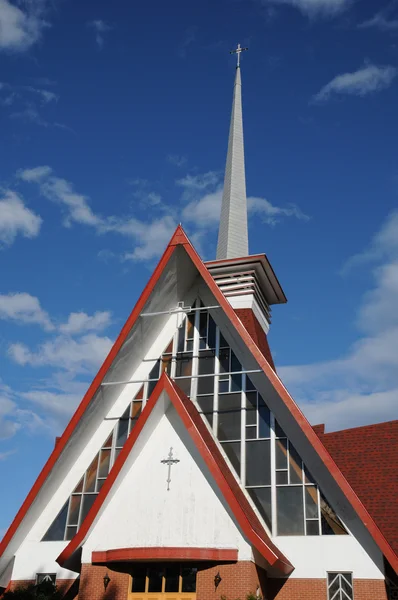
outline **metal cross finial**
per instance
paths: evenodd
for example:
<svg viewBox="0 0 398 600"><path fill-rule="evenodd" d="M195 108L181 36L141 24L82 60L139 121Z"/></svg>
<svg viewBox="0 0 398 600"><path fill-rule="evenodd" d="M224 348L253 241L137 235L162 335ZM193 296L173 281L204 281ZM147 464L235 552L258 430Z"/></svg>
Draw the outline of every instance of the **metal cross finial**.
<svg viewBox="0 0 398 600"><path fill-rule="evenodd" d="M232 51L230 51L230 54L237 54L237 67L240 67L240 53L249 49L246 47L242 48L240 44L238 44L236 49Z"/></svg>
<svg viewBox="0 0 398 600"><path fill-rule="evenodd" d="M177 463L180 462L178 459L174 459L173 456L173 449L171 446L168 456L168 458L166 459L161 460L161 463L168 465L168 477L166 481L167 481L167 491L171 490L170 489L171 475L171 469L172 465Z"/></svg>

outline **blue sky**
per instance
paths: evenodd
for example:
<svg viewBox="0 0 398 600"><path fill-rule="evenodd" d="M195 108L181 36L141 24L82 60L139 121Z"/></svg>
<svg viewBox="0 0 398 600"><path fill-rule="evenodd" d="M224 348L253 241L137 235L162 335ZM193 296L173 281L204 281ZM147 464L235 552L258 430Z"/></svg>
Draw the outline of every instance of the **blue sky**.
<svg viewBox="0 0 398 600"><path fill-rule="evenodd" d="M242 58L243 103L251 253L267 252L288 298L288 304L274 309L270 340L280 375L313 424L325 421L329 430L397 418L398 382L398 215L397 115L398 97L398 3L339 0L230 0L166 3L155 0L146 3L60 0L0 0L0 479L12 483L2 501L0 531L5 529L51 451L55 436L61 432L138 297L177 223L181 221L204 259L214 258L234 75L234 58L228 52L239 42L251 48Z"/></svg>

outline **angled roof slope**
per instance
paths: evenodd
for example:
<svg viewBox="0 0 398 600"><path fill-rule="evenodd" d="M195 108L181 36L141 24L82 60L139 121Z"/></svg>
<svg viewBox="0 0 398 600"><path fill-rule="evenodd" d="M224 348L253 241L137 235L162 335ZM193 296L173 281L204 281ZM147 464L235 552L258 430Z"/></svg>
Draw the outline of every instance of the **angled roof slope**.
<svg viewBox="0 0 398 600"><path fill-rule="evenodd" d="M0 545L0 557L2 556L41 489L90 404L133 327L136 323L145 305L168 265L176 256L176 251L180 259L191 261L227 320L235 339L244 345L254 362L266 376L267 384L282 402L285 416L288 413L295 423L295 431L303 435L317 458L318 464L322 466L327 474L347 500L371 538L398 574L398 557L368 512L343 475L302 412L288 392L254 339L249 333L219 288L187 237L181 226L178 226L158 265L109 353L51 455L2 541ZM183 267L185 272L187 263ZM172 281L171 286L175 286Z"/></svg>
<svg viewBox="0 0 398 600"><path fill-rule="evenodd" d="M96 500L79 530L58 558L59 564L67 566L74 553L80 548L103 504L151 413L160 397L162 392L166 392L210 471L242 530L252 544L270 564L286 574L290 573L294 569L291 564L271 541L267 533L255 513L224 459L213 437L193 403L170 379L164 371L139 418L135 427L119 455Z"/></svg>
<svg viewBox="0 0 398 600"><path fill-rule="evenodd" d="M398 433L398 420L328 433L319 432L319 437L358 496L395 552L398 553Z"/></svg>

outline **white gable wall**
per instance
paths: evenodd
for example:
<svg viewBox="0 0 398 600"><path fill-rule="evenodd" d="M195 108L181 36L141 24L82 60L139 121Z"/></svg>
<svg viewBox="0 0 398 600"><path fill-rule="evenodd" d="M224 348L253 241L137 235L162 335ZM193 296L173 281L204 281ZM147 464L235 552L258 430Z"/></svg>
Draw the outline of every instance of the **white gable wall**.
<svg viewBox="0 0 398 600"><path fill-rule="evenodd" d="M146 547L188 547L238 549L240 560L252 560L251 546L244 538L215 484L211 475L172 405L170 405L165 415L151 415L150 420L157 420L145 446L138 439L119 476L120 484L112 489L83 548L82 562L91 562L91 551L123 548ZM168 456L169 448L173 446L173 454L180 462L172 466L170 490L166 491L168 467L160 462ZM150 424L147 423L141 436Z"/></svg>

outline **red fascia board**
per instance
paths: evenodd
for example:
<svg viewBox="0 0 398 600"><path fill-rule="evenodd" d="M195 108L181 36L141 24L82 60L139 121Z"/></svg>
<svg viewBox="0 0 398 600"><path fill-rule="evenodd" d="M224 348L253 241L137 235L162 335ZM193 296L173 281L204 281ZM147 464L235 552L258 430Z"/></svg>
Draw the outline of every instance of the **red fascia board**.
<svg viewBox="0 0 398 600"><path fill-rule="evenodd" d="M237 562L238 558L238 551L234 549L200 548L182 547L146 547L138 548L126 548L92 552L92 564L119 562L140 561L173 561L177 560L186 561L205 561L228 562Z"/></svg>
<svg viewBox="0 0 398 600"><path fill-rule="evenodd" d="M338 485L357 513L362 522L395 572L398 573L398 557L358 497L355 493L322 443L308 421L283 384L252 339L242 324L229 303L219 289L213 278L191 245L186 246L186 250L203 278L249 350L301 428L312 446Z"/></svg>
<svg viewBox="0 0 398 600"><path fill-rule="evenodd" d="M290 573L294 569L291 564L276 548L269 539L270 546L253 530L233 491L228 484L215 460L185 407L180 396L181 390L177 391L176 387L164 371L138 420L136 425L117 458L113 467L79 530L56 560L62 566L71 558L74 553L82 544L101 507L120 472L128 456L159 398L160 394L165 391L184 424L192 439L213 476L243 531L252 544L268 562L286 574ZM190 402L186 396L184 400Z"/></svg>
<svg viewBox="0 0 398 600"><path fill-rule="evenodd" d="M83 415L98 389L112 363L126 339L131 329L137 320L170 258L177 244L191 244L181 226L179 225L171 238L170 242L125 324L110 351L88 389L80 404L71 419L31 489L0 544L0 557L2 556L8 545L50 473Z"/></svg>

